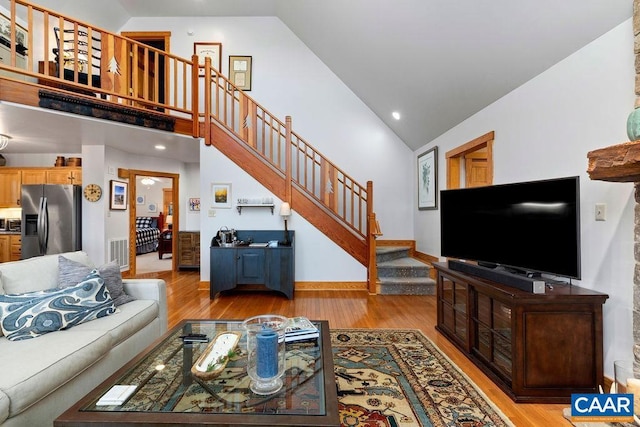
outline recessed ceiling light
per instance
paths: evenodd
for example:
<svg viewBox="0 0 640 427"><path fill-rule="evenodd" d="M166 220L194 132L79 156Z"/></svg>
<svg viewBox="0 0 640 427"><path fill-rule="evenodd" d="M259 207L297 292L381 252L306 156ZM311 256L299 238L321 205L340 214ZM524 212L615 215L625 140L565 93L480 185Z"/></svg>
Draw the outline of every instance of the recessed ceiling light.
<svg viewBox="0 0 640 427"><path fill-rule="evenodd" d="M394 111L393 113L392 111L392 116L395 120L399 120L401 116L400 117L400 113L396 111Z"/></svg>
<svg viewBox="0 0 640 427"><path fill-rule="evenodd" d="M157 144L159 145L155 145L155 149L160 150L164 150L167 148L163 145Z"/></svg>

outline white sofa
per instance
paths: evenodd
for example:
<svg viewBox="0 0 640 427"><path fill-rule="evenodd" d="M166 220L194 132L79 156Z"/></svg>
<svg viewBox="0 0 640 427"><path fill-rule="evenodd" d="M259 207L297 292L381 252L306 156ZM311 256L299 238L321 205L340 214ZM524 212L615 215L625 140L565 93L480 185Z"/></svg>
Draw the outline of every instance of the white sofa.
<svg viewBox="0 0 640 427"><path fill-rule="evenodd" d="M139 353L167 330L166 284L162 279L123 279L125 292L136 299L120 306L117 313L74 326L66 330L51 332L35 338L19 341L10 341L5 336L0 336L0 422L1 426L51 426L54 419ZM58 287L58 255L49 255L13 262L0 264L0 294L15 294ZM84 252L61 253L68 259L92 266L92 262Z"/></svg>

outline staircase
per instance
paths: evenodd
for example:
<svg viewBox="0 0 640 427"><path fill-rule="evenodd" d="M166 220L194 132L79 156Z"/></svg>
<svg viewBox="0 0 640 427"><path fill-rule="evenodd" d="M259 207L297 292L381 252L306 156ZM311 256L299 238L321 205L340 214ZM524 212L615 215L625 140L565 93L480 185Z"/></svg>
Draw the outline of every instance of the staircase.
<svg viewBox="0 0 640 427"><path fill-rule="evenodd" d="M171 121L171 131L203 138L206 145L215 147L247 172L334 242L367 268L368 289L372 294L376 291L375 238L380 235L380 228L373 210L373 182L360 183L322 154L293 129L290 116L281 121L211 66L211 60L207 57L201 66L198 56L182 58L103 29L89 25L24 0L9 0L9 28L14 29L21 24L15 20L17 16L27 16L25 46L19 47L13 29L10 33L8 61L0 61L0 100L43 108L43 87L64 98L48 108L60 109L59 103L77 113L75 106L81 102L89 104L91 115L105 119L121 121L127 118L149 113ZM69 35L69 46L64 48L67 55L52 55L52 47L57 45L52 36L57 28ZM85 49L89 55L100 52L100 67L96 70L79 67ZM159 79L150 80L149 76L157 75L160 62L165 64L164 97L160 98ZM21 54L21 48L31 52L44 52L44 58ZM40 70L36 62L42 59L54 66ZM151 65L150 57L156 58Z"/></svg>
<svg viewBox="0 0 640 427"><path fill-rule="evenodd" d="M431 266L419 260L409 257L409 253L410 247L402 246L382 246L376 248L376 257L378 276L378 294L387 295L435 295L435 288L436 282L430 278L430 272Z"/></svg>

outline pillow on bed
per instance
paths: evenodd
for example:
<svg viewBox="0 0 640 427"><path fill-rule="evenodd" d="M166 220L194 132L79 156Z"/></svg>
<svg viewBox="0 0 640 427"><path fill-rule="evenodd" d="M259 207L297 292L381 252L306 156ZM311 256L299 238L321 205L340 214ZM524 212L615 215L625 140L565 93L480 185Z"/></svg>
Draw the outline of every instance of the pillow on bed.
<svg viewBox="0 0 640 427"><path fill-rule="evenodd" d="M136 220L136 228L151 228L152 217L137 217Z"/></svg>

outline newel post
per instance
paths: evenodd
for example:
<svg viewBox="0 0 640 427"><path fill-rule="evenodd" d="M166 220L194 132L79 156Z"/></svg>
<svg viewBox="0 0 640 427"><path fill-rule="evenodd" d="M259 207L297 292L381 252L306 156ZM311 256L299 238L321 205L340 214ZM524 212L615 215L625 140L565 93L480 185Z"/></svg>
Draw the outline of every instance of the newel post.
<svg viewBox="0 0 640 427"><path fill-rule="evenodd" d="M370 294L377 294L377 274L376 251L376 244L374 231L377 227L375 226L376 222L375 214L373 211L373 185L372 181L367 181L367 239L368 257L367 280L367 286Z"/></svg>
<svg viewBox="0 0 640 427"><path fill-rule="evenodd" d="M194 54L191 58L192 58L191 79L191 100L192 122L192 137L200 137L199 105L199 71L198 67L199 61L198 56Z"/></svg>
<svg viewBox="0 0 640 427"><path fill-rule="evenodd" d="M292 120L291 116L286 116L285 121L286 134L285 135L286 146L285 159L285 201L291 204L292 188L292 183L291 168L292 158L291 160L292 152Z"/></svg>

